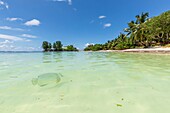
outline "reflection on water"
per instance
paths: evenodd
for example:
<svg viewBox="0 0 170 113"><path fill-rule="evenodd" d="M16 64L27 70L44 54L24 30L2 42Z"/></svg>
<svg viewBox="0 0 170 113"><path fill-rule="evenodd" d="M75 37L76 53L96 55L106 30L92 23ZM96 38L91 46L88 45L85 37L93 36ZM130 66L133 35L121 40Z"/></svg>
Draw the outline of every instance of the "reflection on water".
<svg viewBox="0 0 170 113"><path fill-rule="evenodd" d="M70 113L70 111L74 113L101 113L105 112L110 113L160 113L163 111L166 113L170 113L169 103L170 105L170 90L169 86L170 82L170 55L148 54L114 53L88 52L49 52L45 53L0 53L0 113ZM39 84L45 87L33 86L31 82L35 77L33 84ZM55 76L54 73L62 73L64 77ZM56 81L61 81L54 87L49 84L57 83Z"/></svg>
<svg viewBox="0 0 170 113"><path fill-rule="evenodd" d="M74 60L76 56L77 53L75 52L67 52L69 53L61 52L44 52L43 55L43 63L59 62L62 62L64 60L70 60L68 61L73 60Z"/></svg>
<svg viewBox="0 0 170 113"><path fill-rule="evenodd" d="M64 53L60 52L54 52L53 54L53 58L55 62L61 62L63 59L62 54Z"/></svg>
<svg viewBox="0 0 170 113"><path fill-rule="evenodd" d="M43 63L51 63L52 61L52 52L44 52L43 55Z"/></svg>

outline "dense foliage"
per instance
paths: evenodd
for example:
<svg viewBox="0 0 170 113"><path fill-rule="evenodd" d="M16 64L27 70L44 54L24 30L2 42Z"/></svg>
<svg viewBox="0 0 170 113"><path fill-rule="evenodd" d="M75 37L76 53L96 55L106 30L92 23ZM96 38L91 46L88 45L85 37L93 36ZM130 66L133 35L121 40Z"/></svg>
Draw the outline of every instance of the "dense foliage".
<svg viewBox="0 0 170 113"><path fill-rule="evenodd" d="M137 15L135 18L137 19L134 21L132 21L128 23L128 27L124 29L124 33L120 33L120 35L116 38L104 44L100 44L90 45L83 50L87 51L91 51L90 50L94 51L101 50L118 50L134 48L145 48L159 46L165 46L168 44L170 44L170 11L166 11L168 12L163 13L157 17L149 18L148 19L149 15L148 13L142 13L141 15Z"/></svg>
<svg viewBox="0 0 170 113"><path fill-rule="evenodd" d="M44 41L42 45L42 48L45 50L43 51L48 51L49 49L49 43L46 41Z"/></svg>
<svg viewBox="0 0 170 113"><path fill-rule="evenodd" d="M57 42L53 43L53 47L54 51L62 51L63 49L62 50L63 45L62 45L61 41L55 41Z"/></svg>
<svg viewBox="0 0 170 113"><path fill-rule="evenodd" d="M57 41L53 43L53 47L52 44L46 41L44 41L42 45L42 47L44 50L45 51L78 51L78 49L72 45L67 46L63 47L63 43L62 45L61 41Z"/></svg>
<svg viewBox="0 0 170 113"><path fill-rule="evenodd" d="M72 45L70 45L65 47L67 48L63 50L65 51L78 51L78 49Z"/></svg>
<svg viewBox="0 0 170 113"><path fill-rule="evenodd" d="M95 51L102 50L103 49L102 45L103 46L102 44L97 44L93 45L90 45L83 50L86 51L91 51L89 50Z"/></svg>

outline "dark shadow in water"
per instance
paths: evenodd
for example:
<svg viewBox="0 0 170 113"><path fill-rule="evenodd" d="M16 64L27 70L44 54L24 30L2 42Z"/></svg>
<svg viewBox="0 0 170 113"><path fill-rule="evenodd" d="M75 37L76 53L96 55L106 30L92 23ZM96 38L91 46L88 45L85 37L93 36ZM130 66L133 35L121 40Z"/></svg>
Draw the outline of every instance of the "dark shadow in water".
<svg viewBox="0 0 170 113"><path fill-rule="evenodd" d="M53 61L56 62L62 62L63 60L63 53L61 52L53 52Z"/></svg>
<svg viewBox="0 0 170 113"><path fill-rule="evenodd" d="M76 55L79 53L75 52L68 52L67 51L66 56L68 59L69 60L71 60L76 59Z"/></svg>
<svg viewBox="0 0 170 113"><path fill-rule="evenodd" d="M43 60L42 58L43 62L44 63L51 63L52 61L52 53L50 52L44 52L43 55Z"/></svg>
<svg viewBox="0 0 170 113"><path fill-rule="evenodd" d="M43 63L47 63L58 62L62 62L63 60L63 52L45 52L44 51L43 56L42 60L43 58Z"/></svg>

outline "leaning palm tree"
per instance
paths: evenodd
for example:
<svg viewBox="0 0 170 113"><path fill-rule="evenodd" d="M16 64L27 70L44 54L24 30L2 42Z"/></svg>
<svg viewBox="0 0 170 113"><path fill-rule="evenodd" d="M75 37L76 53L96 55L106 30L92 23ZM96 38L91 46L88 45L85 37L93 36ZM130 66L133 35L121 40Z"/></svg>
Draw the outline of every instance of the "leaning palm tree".
<svg viewBox="0 0 170 113"><path fill-rule="evenodd" d="M131 39L133 45L134 43L134 46L137 39L136 33L137 31L137 24L133 21L132 21L128 23L128 28L125 28L124 31L127 32L126 36L129 36Z"/></svg>
<svg viewBox="0 0 170 113"><path fill-rule="evenodd" d="M133 44L138 46L143 45L143 41L146 37L145 36L145 30L142 26L142 24L144 24L148 19L149 13L142 13L141 15L137 15L136 17L136 21L132 21L128 23L128 28L127 28L123 31L127 32L127 36L131 35L130 36L131 40Z"/></svg>

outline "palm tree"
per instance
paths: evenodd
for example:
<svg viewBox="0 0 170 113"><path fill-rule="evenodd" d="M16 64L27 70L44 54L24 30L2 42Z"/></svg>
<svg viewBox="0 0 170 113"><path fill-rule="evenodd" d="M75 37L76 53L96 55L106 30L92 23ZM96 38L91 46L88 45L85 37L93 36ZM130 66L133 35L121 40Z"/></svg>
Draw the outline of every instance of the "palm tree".
<svg viewBox="0 0 170 113"><path fill-rule="evenodd" d="M134 45L136 45L136 41L138 40L136 35L137 29L137 24L133 21L132 21L128 23L128 28L125 28L124 31L127 32L126 36L129 36L131 40L131 43Z"/></svg>
<svg viewBox="0 0 170 113"><path fill-rule="evenodd" d="M140 24L145 23L149 16L149 13L143 13L140 15L136 15L136 24Z"/></svg>
<svg viewBox="0 0 170 113"><path fill-rule="evenodd" d="M62 49L63 45L62 45L61 41L56 41L56 50L58 51L62 51Z"/></svg>
<svg viewBox="0 0 170 113"><path fill-rule="evenodd" d="M53 50L56 51L56 43L53 43Z"/></svg>
<svg viewBox="0 0 170 113"><path fill-rule="evenodd" d="M127 36L129 36L129 34L133 45L135 45L139 46L144 45L143 40L145 40L146 36L145 38L145 29L142 25L148 20L149 13L142 13L141 15L137 15L136 17L136 21L132 21L128 23L128 28L127 28L123 31L127 32Z"/></svg>
<svg viewBox="0 0 170 113"><path fill-rule="evenodd" d="M51 47L52 49L52 44L50 42L48 45L48 50L51 51L52 50Z"/></svg>
<svg viewBox="0 0 170 113"><path fill-rule="evenodd" d="M48 51L49 45L50 44L46 41L44 41L42 45L42 48L45 50L43 51Z"/></svg>

